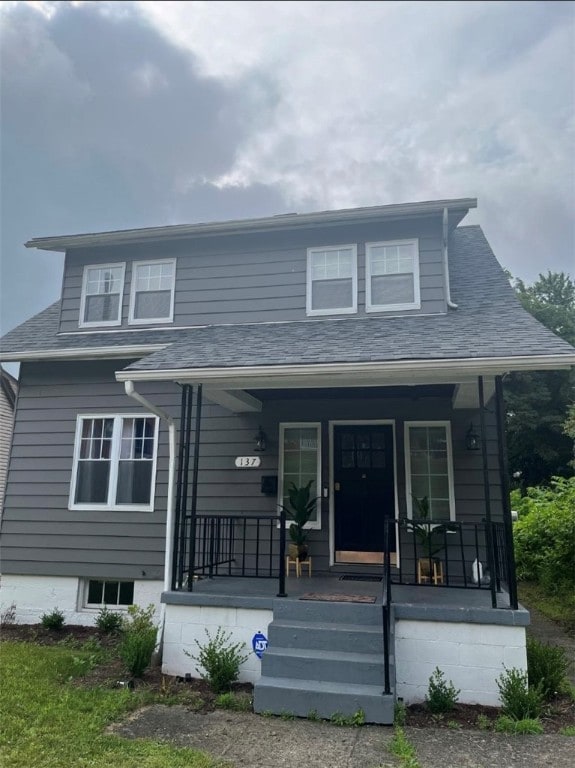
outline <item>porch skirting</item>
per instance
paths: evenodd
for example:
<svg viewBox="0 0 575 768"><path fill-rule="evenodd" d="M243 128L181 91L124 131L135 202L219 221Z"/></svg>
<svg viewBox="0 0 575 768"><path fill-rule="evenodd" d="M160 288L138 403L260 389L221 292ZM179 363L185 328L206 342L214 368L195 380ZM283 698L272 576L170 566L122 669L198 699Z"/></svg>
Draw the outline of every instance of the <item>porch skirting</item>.
<svg viewBox="0 0 575 768"><path fill-rule="evenodd" d="M498 706L500 702L496 680L506 667L527 670L525 628L529 621L529 614L521 607L517 610L493 609L485 605L469 605L475 596L467 597L467 605L455 604L455 590L442 590L441 596L433 589L433 597L444 600L439 604L430 604L431 592L425 589L424 603L413 603L411 590L404 589L406 601L394 603L392 607L392 631L396 697L409 704L423 701L428 688L428 680L438 666L461 692L459 700L463 703ZM310 647L314 646L315 620L332 622L333 629L350 630L350 653L358 651L348 618L325 617L330 605L342 607L343 603L312 603L299 601L296 597L282 598L246 594L219 594L171 592L161 595L166 609L166 619L163 652L163 672L171 675L199 677L195 662L184 651L197 655L196 639L202 644L207 639L205 628L213 636L219 627L230 633L234 642L243 642L249 658L241 667L240 681L257 683L261 675L261 662L252 649L252 639L259 631L267 637L270 625L274 620L274 610L286 613L283 607L290 603L298 613L298 637L305 648L306 623ZM333 648L341 641L341 630ZM322 613L320 618L316 616L320 604ZM335 626L343 620L344 626Z"/></svg>

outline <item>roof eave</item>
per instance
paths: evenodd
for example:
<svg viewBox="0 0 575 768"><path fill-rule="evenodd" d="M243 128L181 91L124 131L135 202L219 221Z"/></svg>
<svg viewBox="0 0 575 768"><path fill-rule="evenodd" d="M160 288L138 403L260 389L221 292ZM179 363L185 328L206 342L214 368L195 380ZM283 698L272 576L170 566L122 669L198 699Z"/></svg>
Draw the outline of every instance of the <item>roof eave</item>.
<svg viewBox="0 0 575 768"><path fill-rule="evenodd" d="M386 384L386 379L408 374L412 377L416 376L436 378L488 375L502 375L511 371L553 370L568 369L575 365L575 353L556 355L538 355L485 358L460 358L349 363L332 363L289 365L240 366L223 368L187 368L155 370L134 370L126 369L116 372L116 380L121 381L161 381L165 380L211 384L219 387L234 386L257 388L259 381L264 386L296 386L310 386L309 382L316 380L324 386L340 386L348 380L350 386Z"/></svg>
<svg viewBox="0 0 575 768"><path fill-rule="evenodd" d="M109 245L124 245L170 239L179 239L190 237L239 234L243 232L259 232L306 228L319 225L333 226L348 223L357 223L384 218L388 219L430 215L442 213L445 208L451 212L460 212L457 223L469 209L477 207L477 198L461 198L455 199L359 208L303 214L288 214L262 218L182 225L173 225L158 227L61 236L34 238L25 243L25 247L61 252L74 248L93 247Z"/></svg>
<svg viewBox="0 0 575 768"><path fill-rule="evenodd" d="M152 345L138 345L103 347L67 349L25 350L18 352L6 352L0 353L0 361L5 362L20 362L48 360L86 360L126 358L138 358L165 348L169 344L154 344Z"/></svg>

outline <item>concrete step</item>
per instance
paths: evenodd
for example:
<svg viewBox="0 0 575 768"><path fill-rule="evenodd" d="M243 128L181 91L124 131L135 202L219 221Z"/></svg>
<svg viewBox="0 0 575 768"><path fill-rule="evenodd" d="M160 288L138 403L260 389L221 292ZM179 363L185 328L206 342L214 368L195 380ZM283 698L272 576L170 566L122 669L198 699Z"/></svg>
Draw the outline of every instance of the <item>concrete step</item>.
<svg viewBox="0 0 575 768"><path fill-rule="evenodd" d="M262 658L262 676L289 678L296 680L317 680L364 685L371 684L384 686L384 654L351 653L336 651L285 648L268 646Z"/></svg>
<svg viewBox="0 0 575 768"><path fill-rule="evenodd" d="M337 713L351 717L361 709L364 713L366 723L392 724L394 717L394 695L384 695L382 685L361 685L345 683L294 680L287 678L262 676L254 689L254 711L258 713L268 713L280 715L286 713L301 717L307 717L313 712L317 716L328 719Z"/></svg>
<svg viewBox="0 0 575 768"><path fill-rule="evenodd" d="M274 619L283 620L293 620L320 623L328 623L351 624L367 626L382 626L382 604L370 604L323 601L309 601L285 599L278 599L274 601Z"/></svg>
<svg viewBox="0 0 575 768"><path fill-rule="evenodd" d="M268 627L268 637L270 645L288 648L305 648L313 650L345 651L359 653L383 653L383 624L377 625L340 624L328 622L311 622L283 619L274 620Z"/></svg>

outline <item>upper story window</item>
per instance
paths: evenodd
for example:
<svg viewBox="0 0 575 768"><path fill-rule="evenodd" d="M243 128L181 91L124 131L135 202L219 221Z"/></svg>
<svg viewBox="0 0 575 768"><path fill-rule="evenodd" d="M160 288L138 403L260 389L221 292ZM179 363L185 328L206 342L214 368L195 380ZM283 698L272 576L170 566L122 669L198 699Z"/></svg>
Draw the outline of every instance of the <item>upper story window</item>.
<svg viewBox="0 0 575 768"><path fill-rule="evenodd" d="M121 324L121 315L125 268L124 262L114 264L93 265L84 267L80 313L80 327L101 326L113 326Z"/></svg>
<svg viewBox="0 0 575 768"><path fill-rule="evenodd" d="M357 250L355 245L347 245L307 249L307 289L306 310L308 315L345 314L357 312Z"/></svg>
<svg viewBox="0 0 575 768"><path fill-rule="evenodd" d="M74 460L70 498L70 508L93 510L126 510L151 511L153 507L158 429L158 420L156 416L98 415L79 415L77 421Z"/></svg>
<svg viewBox="0 0 575 768"><path fill-rule="evenodd" d="M419 265L418 239L370 243L366 243L366 311L371 312L419 309L421 305L420 298Z"/></svg>
<svg viewBox="0 0 575 768"><path fill-rule="evenodd" d="M165 322L172 322L173 318L176 263L175 258L152 262L133 262L129 320L130 324L141 324Z"/></svg>

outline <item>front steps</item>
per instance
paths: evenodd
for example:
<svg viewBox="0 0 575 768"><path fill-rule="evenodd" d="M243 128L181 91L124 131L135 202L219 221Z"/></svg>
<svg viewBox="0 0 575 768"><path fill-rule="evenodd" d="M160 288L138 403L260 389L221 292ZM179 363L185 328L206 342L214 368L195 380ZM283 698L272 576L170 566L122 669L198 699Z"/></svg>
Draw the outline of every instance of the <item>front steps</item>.
<svg viewBox="0 0 575 768"><path fill-rule="evenodd" d="M262 658L262 675L254 689L254 710L260 713L267 712L280 715L286 713L306 718L312 711L317 716L329 719L336 713L351 717L361 709L365 715L365 721L371 723L392 724L394 715L394 694L384 695L384 666L382 606L356 603L284 600L274 601L274 618L268 629L269 645ZM393 691L394 685L394 658L390 655L390 674ZM394 648L392 636L389 647Z"/></svg>

